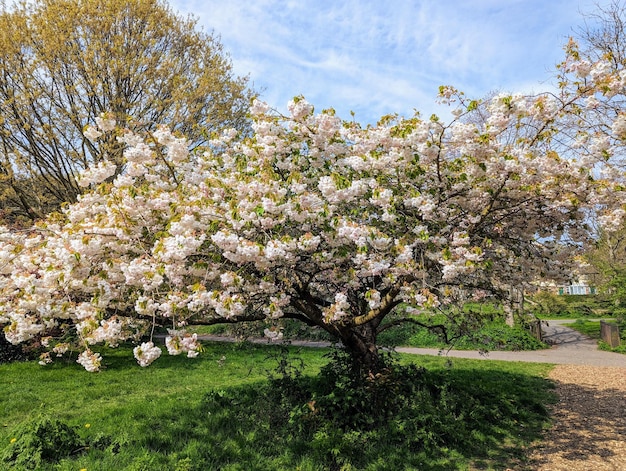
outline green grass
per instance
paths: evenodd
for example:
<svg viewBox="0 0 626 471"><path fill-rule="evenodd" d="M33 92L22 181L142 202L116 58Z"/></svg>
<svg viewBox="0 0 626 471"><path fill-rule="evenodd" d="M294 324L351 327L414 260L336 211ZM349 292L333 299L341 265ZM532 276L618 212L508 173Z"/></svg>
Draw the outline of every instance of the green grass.
<svg viewBox="0 0 626 471"><path fill-rule="evenodd" d="M598 345L601 350L609 351L617 353L626 354L626 323L622 322L618 322L620 329L621 344L616 347L612 347L607 343L601 340L600 327L600 322L596 321L582 320L580 319L573 323L565 324L569 327L589 337L598 341Z"/></svg>
<svg viewBox="0 0 626 471"><path fill-rule="evenodd" d="M72 360L42 367L33 361L0 365L0 456L34 435L36 430L46 429L54 435L60 432L44 419L51 416L72 428L89 447L56 463L43 464L38 468L44 471L95 470L278 470L366 469L377 470L418 469L425 470L524 469L524 448L537 439L547 424L546 404L552 401L551 383L545 379L551 365L455 359L452 364L445 358L403 355L400 362L425 366L415 397L409 397L404 413L392 416L387 427L367 431L334 429L326 427L307 428L307 401L286 407L287 389L279 395L269 387L267 371L275 369L278 361L299 357L307 364L299 383L313 391L320 386L317 381L326 350L290 348L291 355L283 358L280 347L242 344L209 344L199 359L163 356L147 369L136 366L129 348L105 351L106 370L90 375ZM333 404L342 402L332 392ZM280 415L291 410L291 416Z"/></svg>
<svg viewBox="0 0 626 471"><path fill-rule="evenodd" d="M528 330L520 327L508 327L502 319L492 321L488 321L481 326L471 330L471 334L465 334L454 340L451 345L446 344L437 333L415 324L407 324L382 332L378 340L381 345L396 347L400 346L430 348L451 348L461 350L506 350L510 351L533 350L548 348L546 344L534 338ZM429 320L434 324L445 322L444 316L434 316Z"/></svg>

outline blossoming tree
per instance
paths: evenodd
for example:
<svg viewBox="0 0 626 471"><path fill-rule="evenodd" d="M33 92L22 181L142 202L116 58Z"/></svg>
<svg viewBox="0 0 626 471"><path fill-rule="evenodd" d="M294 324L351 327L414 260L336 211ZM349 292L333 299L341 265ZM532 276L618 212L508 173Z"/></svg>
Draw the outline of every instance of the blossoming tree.
<svg viewBox="0 0 626 471"><path fill-rule="evenodd" d="M505 296L504 285L522 287L540 276L558 277L565 266L560 243L581 241L586 235L584 219L601 205L609 221L619 216L620 187L596 171L605 154L589 144L597 136L589 135L574 158L560 158L553 138L563 130L555 127L595 91L592 66L585 77L591 85L588 94L571 96L566 86L561 97L549 94L533 97L499 95L480 108L486 114L481 121L464 119L479 107L451 88L442 87L442 99L455 103L455 117L448 126L437 120L385 118L378 125L365 127L339 119L331 109L318 113L301 97L289 104L290 116L280 116L258 101L253 104L254 135L240 140L233 131L214 138L206 148L189 153L186 140L162 127L152 134L136 135L104 117L85 133L91 140L114 135L126 146L124 171L117 173L115 163L104 161L82 173L80 184L90 189L60 215L50 217L28 232L0 231L0 317L7 338L15 344L39 335L50 351L41 358L43 364L70 347L70 339L82 347L79 362L89 370L98 370L101 359L88 346L105 342L114 347L121 340L145 335L154 324L171 328L166 344L169 354L197 355L197 337L184 333L184 325L290 318L320 327L339 340L366 370L375 370L379 363L376 339L386 317L403 305L403 312L412 317L460 297ZM161 354L161 349L148 340L135 348L135 358L145 367ZM582 73L581 65L571 56L562 67Z"/></svg>

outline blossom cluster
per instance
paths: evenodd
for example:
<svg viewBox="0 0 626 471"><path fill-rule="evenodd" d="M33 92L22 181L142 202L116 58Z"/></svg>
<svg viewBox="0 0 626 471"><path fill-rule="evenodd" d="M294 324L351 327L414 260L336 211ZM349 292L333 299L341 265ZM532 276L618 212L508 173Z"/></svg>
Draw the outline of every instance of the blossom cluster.
<svg viewBox="0 0 626 471"><path fill-rule="evenodd" d="M173 330L169 330L169 334L166 338L165 342L167 350L170 355L179 355L182 353L186 353L188 358L193 358L197 357L201 348L198 342L197 334L189 334L182 331Z"/></svg>
<svg viewBox="0 0 626 471"><path fill-rule="evenodd" d="M154 345L152 341L140 343L142 345L136 346L133 350L133 354L135 358L140 366L145 367L149 366L152 362L159 358L162 352L160 348Z"/></svg>

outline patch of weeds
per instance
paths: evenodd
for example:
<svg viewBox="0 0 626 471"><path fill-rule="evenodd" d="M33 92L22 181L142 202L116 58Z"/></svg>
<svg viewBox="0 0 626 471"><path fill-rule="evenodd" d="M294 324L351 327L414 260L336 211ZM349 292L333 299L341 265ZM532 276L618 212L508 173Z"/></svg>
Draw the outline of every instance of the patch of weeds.
<svg viewBox="0 0 626 471"><path fill-rule="evenodd" d="M86 451L91 448L105 450L111 453L119 452L120 444L109 437L101 434L88 440L81 437L77 427L73 427L59 420L42 415L33 420L24 422L12 431L9 445L0 456L0 462L16 470L22 470L39 469L46 465L54 464L65 458L75 456Z"/></svg>
<svg viewBox="0 0 626 471"><path fill-rule="evenodd" d="M526 329L519 327L510 327L505 324L497 322L491 322L476 332L462 337L455 346L460 349L470 349L477 348L488 350L496 350L519 351L537 350L547 348L546 344L537 339Z"/></svg>
<svg viewBox="0 0 626 471"><path fill-rule="evenodd" d="M42 417L30 422L24 423L14 430L9 445L0 457L2 462L15 468L38 469L42 464L53 463L80 452L85 446L75 429L58 420Z"/></svg>

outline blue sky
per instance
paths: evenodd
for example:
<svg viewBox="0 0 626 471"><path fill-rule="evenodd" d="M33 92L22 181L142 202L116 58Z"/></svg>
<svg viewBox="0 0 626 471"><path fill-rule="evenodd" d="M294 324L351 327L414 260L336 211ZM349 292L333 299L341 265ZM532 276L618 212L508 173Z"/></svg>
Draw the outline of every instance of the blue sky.
<svg viewBox="0 0 626 471"><path fill-rule="evenodd" d="M439 85L452 85L474 98L481 98L493 90L530 93L551 89L553 66L563 58L563 46L576 28L584 22L581 13L596 11L595 3L607 6L611 0L391 0L384 2L376 0L172 0L168 3L179 13L196 15L202 28L217 33L230 56L237 74L248 75L263 99L284 113L288 99L301 94L319 110L333 106L341 118L349 119L352 110L360 123L373 123L382 115L394 113L409 117L418 109L425 118L434 112L446 117L447 109L435 104Z"/></svg>

